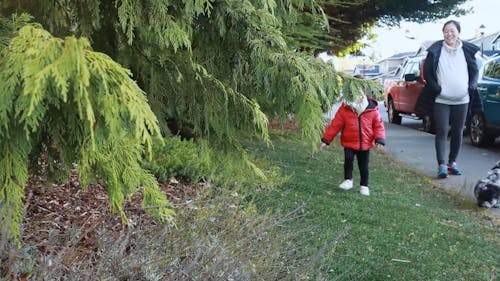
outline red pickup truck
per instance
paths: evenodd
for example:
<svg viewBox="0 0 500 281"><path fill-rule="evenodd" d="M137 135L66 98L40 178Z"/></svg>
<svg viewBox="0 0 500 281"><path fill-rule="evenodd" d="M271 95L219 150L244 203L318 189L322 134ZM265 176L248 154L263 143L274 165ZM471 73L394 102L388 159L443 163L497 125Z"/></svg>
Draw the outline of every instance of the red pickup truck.
<svg viewBox="0 0 500 281"><path fill-rule="evenodd" d="M425 83L423 75L423 64L426 56L419 56L417 57L409 58L399 66L393 78L387 78L384 82L384 88L385 98L384 103L387 109L388 117L389 122L395 124L401 124L402 117L406 117L410 118L423 120L424 131L429 132L433 132L433 125L430 118L427 116L418 116L415 111L415 105Z"/></svg>

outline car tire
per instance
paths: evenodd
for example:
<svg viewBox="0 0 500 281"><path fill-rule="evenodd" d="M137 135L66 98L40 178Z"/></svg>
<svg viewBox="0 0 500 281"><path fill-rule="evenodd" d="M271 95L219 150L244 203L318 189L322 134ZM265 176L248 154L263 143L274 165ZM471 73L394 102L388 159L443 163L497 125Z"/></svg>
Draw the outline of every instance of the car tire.
<svg viewBox="0 0 500 281"><path fill-rule="evenodd" d="M494 142L496 136L486 133L486 123L483 115L479 113L475 113L471 118L470 127L470 132L469 132L471 143L475 146L482 147L490 145Z"/></svg>
<svg viewBox="0 0 500 281"><path fill-rule="evenodd" d="M399 113L394 107L393 100L391 99L389 99L388 104L388 108L387 110L389 123L400 125L402 120L402 118L399 114Z"/></svg>
<svg viewBox="0 0 500 281"><path fill-rule="evenodd" d="M429 133L434 134L435 132L435 125L433 121L432 123L432 118L429 116L424 116L422 119L423 127L423 131Z"/></svg>

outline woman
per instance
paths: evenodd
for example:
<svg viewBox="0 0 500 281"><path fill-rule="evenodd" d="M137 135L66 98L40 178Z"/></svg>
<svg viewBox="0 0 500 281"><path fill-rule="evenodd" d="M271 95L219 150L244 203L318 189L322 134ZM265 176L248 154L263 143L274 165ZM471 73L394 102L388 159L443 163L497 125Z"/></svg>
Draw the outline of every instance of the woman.
<svg viewBox="0 0 500 281"><path fill-rule="evenodd" d="M430 116L435 126L435 146L438 165L438 178L447 178L448 174L457 175L462 174L456 162L462 143L463 130L468 112L474 112L482 107L477 90L477 83L478 69L475 56L479 50L477 46L459 39L460 25L457 21L451 20L445 23L442 30L444 40L437 41L428 48L424 66L424 76L426 84L416 104L416 110L420 116ZM445 159L447 137L450 130L450 145L448 159Z"/></svg>

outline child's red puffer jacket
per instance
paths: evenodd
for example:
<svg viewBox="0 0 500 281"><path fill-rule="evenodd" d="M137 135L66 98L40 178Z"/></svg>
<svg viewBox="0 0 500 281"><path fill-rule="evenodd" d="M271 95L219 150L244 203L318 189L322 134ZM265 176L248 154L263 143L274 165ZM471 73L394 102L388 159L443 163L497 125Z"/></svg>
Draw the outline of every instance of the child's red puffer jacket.
<svg viewBox="0 0 500 281"><path fill-rule="evenodd" d="M383 122L378 111L378 102L372 99L368 99L369 103L366 109L359 115L343 102L324 134L322 140L325 144L330 144L338 133L341 132L341 146L357 150L368 150L373 147L376 142L385 146L385 131Z"/></svg>

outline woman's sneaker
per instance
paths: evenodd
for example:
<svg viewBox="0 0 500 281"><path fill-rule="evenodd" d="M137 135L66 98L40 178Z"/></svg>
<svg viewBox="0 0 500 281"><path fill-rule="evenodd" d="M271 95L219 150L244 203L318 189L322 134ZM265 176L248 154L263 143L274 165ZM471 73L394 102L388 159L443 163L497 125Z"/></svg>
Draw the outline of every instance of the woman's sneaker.
<svg viewBox="0 0 500 281"><path fill-rule="evenodd" d="M365 196L369 196L370 195L370 191L368 187L366 186L360 186L360 194Z"/></svg>
<svg viewBox="0 0 500 281"><path fill-rule="evenodd" d="M438 178L447 178L448 176L448 169L447 165L444 164L440 164L438 170Z"/></svg>
<svg viewBox="0 0 500 281"><path fill-rule="evenodd" d="M452 162L454 163L448 164L448 173L452 174L453 175L462 175L462 173L458 167L458 166L456 162Z"/></svg>
<svg viewBox="0 0 500 281"><path fill-rule="evenodd" d="M344 190L348 190L352 188L353 187L353 183L352 179L347 179L343 181L339 186L339 188L343 189Z"/></svg>

